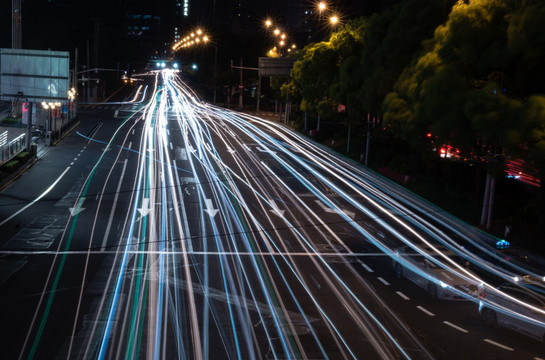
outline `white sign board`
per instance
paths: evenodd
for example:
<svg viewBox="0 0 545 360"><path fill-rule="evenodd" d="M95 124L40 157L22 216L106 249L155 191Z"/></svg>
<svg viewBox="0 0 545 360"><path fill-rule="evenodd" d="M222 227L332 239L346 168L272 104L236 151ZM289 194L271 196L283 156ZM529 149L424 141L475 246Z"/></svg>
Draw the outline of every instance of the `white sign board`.
<svg viewBox="0 0 545 360"><path fill-rule="evenodd" d="M18 95L21 100L38 101L58 101L67 100L70 83L69 62L69 52L17 49L0 49L0 100L9 101L13 100Z"/></svg>

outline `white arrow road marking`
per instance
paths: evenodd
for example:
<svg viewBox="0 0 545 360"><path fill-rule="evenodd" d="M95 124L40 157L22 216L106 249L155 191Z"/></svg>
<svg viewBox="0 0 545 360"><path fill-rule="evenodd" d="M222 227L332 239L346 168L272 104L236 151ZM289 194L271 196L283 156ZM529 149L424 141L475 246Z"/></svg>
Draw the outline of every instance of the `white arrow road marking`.
<svg viewBox="0 0 545 360"><path fill-rule="evenodd" d="M78 202L76 206L75 207L69 208L71 215L72 216L74 216L78 214L86 208L84 208L82 207L84 200L85 202L85 197L80 197Z"/></svg>
<svg viewBox="0 0 545 360"><path fill-rule="evenodd" d="M236 152L237 151L229 147L227 147L227 152L232 154Z"/></svg>
<svg viewBox="0 0 545 360"><path fill-rule="evenodd" d="M315 200L315 201L322 209L323 210L328 213L336 213L341 214L343 213L349 217L353 219L354 219L356 213L345 210L338 210L330 208L321 201L319 200Z"/></svg>
<svg viewBox="0 0 545 360"><path fill-rule="evenodd" d="M271 205L272 209L268 210L280 217L283 217L285 212L285 210L280 210L278 206L274 200L269 200L269 202Z"/></svg>
<svg viewBox="0 0 545 360"><path fill-rule="evenodd" d="M211 199L206 199L205 201L206 205L206 209L204 211L208 213L211 218L215 217L215 216L219 211L219 209L215 209L213 208L213 204Z"/></svg>
<svg viewBox="0 0 545 360"><path fill-rule="evenodd" d="M181 160L187 161L188 160L187 151L185 148L176 147L175 153L176 159Z"/></svg>
<svg viewBox="0 0 545 360"><path fill-rule="evenodd" d="M141 217L145 217L146 216L150 213L152 209L150 208L149 201L150 203L149 198L144 198L142 202L142 207L140 208L138 208L138 210L141 215Z"/></svg>

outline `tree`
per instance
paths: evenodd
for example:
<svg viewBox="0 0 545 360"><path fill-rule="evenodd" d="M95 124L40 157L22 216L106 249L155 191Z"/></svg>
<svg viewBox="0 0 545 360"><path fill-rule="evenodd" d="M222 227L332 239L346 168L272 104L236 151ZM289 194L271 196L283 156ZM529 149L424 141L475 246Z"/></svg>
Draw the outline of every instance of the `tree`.
<svg viewBox="0 0 545 360"><path fill-rule="evenodd" d="M427 45L426 52L405 69L384 102L385 120L394 131L422 145L424 131L431 129L441 142L462 148L469 152L494 153L505 152L510 155L524 158L535 164L543 181L545 174L545 88L543 83L545 56L545 31L540 24L545 15L545 3L537 0L472 0L458 2L453 8L446 23L436 29L433 39ZM542 187L541 223L545 228L545 194Z"/></svg>

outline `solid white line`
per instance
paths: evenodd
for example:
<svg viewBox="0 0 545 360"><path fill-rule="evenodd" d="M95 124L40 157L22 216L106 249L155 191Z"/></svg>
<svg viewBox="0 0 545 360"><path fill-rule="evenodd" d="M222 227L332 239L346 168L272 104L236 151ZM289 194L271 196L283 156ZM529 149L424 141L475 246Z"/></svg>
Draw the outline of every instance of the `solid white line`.
<svg viewBox="0 0 545 360"><path fill-rule="evenodd" d="M18 211L13 214L9 217L0 223L0 226L4 225L7 222L27 209L31 206L33 205L50 192L62 178L67 172L70 168L70 166L64 170L64 172L55 180L56 181L40 195L35 199L24 207Z"/></svg>
<svg viewBox="0 0 545 360"><path fill-rule="evenodd" d="M377 277L378 280L387 286L391 285L386 281L386 280L381 277Z"/></svg>
<svg viewBox="0 0 545 360"><path fill-rule="evenodd" d="M122 182L123 180L127 164L128 159L125 159L123 166L121 175L120 175L118 184L113 202L113 204L111 208L110 215L108 221L107 228L106 228L103 240L101 247L101 251L104 252L106 243L109 236L110 231L113 220L114 213L116 209L118 199Z"/></svg>
<svg viewBox="0 0 545 360"><path fill-rule="evenodd" d="M538 357L534 357L533 360L545 360L545 359Z"/></svg>
<svg viewBox="0 0 545 360"><path fill-rule="evenodd" d="M396 291L397 294L405 300L410 300L410 298L406 296L406 295L399 291Z"/></svg>
<svg viewBox="0 0 545 360"><path fill-rule="evenodd" d="M292 257L297 256L315 256L327 258L332 257L338 258L340 256L352 255L350 254L341 254L328 252L324 253L304 252L282 252L278 253L262 252L245 252L227 251L223 252L209 251L205 252L201 251L138 251L129 251L129 253L138 254L154 254L177 255L189 254L193 255L210 256L257 256L261 257L288 256ZM82 251L24 251L0 250L0 255L35 255L80 254L95 253L100 254L108 252L80 250ZM192 239L194 237L190 237L182 240ZM116 253L114 250L112 253Z"/></svg>
<svg viewBox="0 0 545 360"><path fill-rule="evenodd" d="M514 349L509 347L496 342L489 339L484 339L484 341L490 344L509 351L514 351Z"/></svg>
<svg viewBox="0 0 545 360"><path fill-rule="evenodd" d="M433 317L434 315L435 317L435 314L429 311L423 307L421 306L417 306L417 308L426 314Z"/></svg>

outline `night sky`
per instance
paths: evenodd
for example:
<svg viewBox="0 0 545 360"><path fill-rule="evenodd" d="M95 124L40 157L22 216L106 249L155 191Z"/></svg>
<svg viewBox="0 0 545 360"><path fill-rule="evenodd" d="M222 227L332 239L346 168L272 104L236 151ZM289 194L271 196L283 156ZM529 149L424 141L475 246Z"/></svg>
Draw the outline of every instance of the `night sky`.
<svg viewBox="0 0 545 360"><path fill-rule="evenodd" d="M216 0L216 13L212 9L212 0L190 0L191 11L190 18L176 17L174 0L159 0L153 1L133 0L22 0L22 47L26 49L47 49L65 51L70 51L73 58L74 49L78 48L80 62L89 62L91 66L111 66L117 63L135 62L142 63L154 52L165 52L173 41L175 26L185 29L201 25L213 32L212 37L217 40L218 46L230 51L224 55L230 57L241 55L252 57L262 55L268 45L263 41L264 33L259 27L265 18L271 16L280 24L284 23L287 28L300 26L302 22L300 18L305 10L312 9L314 3L307 0L279 0L259 1L239 0L240 6L236 7L237 1L227 0ZM344 20L379 11L396 0L382 1L361 0L357 1L340 0L329 2L330 11L338 11ZM11 0L0 0L0 34L0 48L11 48ZM151 15L152 20L139 22L128 19L127 14ZM146 28L145 32L138 29L129 34L127 27Z"/></svg>

